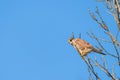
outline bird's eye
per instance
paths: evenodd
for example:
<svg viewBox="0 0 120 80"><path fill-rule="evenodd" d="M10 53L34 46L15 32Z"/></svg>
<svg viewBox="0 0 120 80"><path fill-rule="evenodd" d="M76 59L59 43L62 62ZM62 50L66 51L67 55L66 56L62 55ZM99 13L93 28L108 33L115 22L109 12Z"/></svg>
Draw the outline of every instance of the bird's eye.
<svg viewBox="0 0 120 80"><path fill-rule="evenodd" d="M69 39L69 41L72 41L72 39Z"/></svg>

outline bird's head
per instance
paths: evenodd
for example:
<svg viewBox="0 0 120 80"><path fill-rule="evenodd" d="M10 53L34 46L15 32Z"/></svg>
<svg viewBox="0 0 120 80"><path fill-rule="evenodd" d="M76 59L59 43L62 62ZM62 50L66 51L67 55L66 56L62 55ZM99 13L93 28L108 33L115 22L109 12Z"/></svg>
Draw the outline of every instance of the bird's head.
<svg viewBox="0 0 120 80"><path fill-rule="evenodd" d="M68 39L68 44L69 42L72 46L73 44L74 34L72 32L72 37Z"/></svg>

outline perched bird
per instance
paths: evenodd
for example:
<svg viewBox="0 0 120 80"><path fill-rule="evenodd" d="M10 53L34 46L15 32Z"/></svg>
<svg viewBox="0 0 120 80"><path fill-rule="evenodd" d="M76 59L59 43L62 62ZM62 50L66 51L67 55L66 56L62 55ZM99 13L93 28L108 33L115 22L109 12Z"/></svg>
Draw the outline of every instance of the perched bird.
<svg viewBox="0 0 120 80"><path fill-rule="evenodd" d="M68 39L68 41L73 47L74 45L74 47L82 57L87 55L88 53L93 52L94 52L105 55L106 54L102 53L102 50L94 48L92 45L85 41L79 38L74 38L74 34L73 33L72 38Z"/></svg>

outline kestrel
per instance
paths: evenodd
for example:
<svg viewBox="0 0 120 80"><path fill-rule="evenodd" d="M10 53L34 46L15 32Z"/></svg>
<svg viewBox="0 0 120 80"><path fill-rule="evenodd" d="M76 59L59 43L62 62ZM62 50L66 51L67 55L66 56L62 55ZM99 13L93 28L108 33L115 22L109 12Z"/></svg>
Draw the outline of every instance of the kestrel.
<svg viewBox="0 0 120 80"><path fill-rule="evenodd" d="M74 34L72 37L73 38L68 39L68 41L73 47L74 45L74 47L82 57L87 55L88 53L93 52L94 52L105 55L106 54L102 53L102 50L98 49L96 49L90 44L84 40L83 40L79 38L74 38Z"/></svg>

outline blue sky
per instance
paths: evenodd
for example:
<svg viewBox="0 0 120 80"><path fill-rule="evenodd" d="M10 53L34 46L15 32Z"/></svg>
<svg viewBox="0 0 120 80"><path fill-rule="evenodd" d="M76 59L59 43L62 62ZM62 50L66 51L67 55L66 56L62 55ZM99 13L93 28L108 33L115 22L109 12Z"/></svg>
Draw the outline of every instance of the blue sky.
<svg viewBox="0 0 120 80"><path fill-rule="evenodd" d="M89 41L93 41L92 40L87 38L86 34L90 29L95 30L99 29L97 27L93 28L92 26L96 26L95 24L90 17L88 13L88 8L95 9L95 5L101 5L101 7L103 7L102 3L97 3L96 4L94 0L88 0L87 2L84 0L1 0L0 3L0 65L0 80L87 80L88 76L83 73L87 72L87 70L86 66L83 62L79 55L71 45L69 45L67 41L69 37L71 37L72 32L76 33L76 38L80 32L81 33L83 38Z"/></svg>

